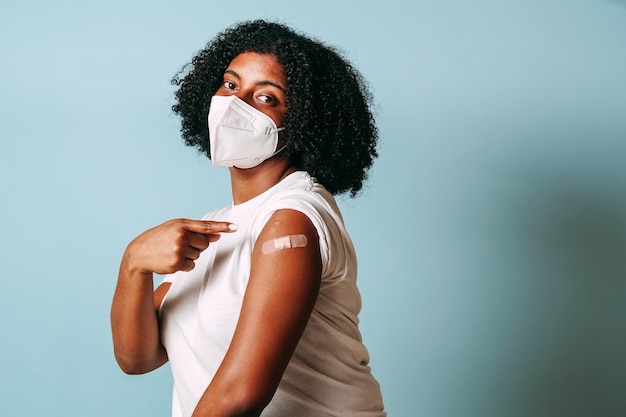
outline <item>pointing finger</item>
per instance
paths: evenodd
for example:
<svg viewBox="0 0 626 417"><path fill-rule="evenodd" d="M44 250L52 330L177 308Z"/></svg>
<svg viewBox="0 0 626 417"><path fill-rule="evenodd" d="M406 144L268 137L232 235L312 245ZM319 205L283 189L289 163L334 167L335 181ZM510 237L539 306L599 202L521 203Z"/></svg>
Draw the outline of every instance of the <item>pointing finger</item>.
<svg viewBox="0 0 626 417"><path fill-rule="evenodd" d="M233 223L220 221L198 220L185 220L184 227L188 230L197 233L207 235L219 233L229 233L238 230L238 225Z"/></svg>

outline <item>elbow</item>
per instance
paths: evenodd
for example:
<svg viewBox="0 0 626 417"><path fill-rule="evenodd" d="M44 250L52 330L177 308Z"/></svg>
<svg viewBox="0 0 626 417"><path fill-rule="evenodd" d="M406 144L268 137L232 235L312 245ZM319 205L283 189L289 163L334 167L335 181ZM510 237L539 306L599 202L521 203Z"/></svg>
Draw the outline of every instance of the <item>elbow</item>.
<svg viewBox="0 0 626 417"><path fill-rule="evenodd" d="M150 360L144 356L140 355L130 355L123 352L115 351L115 358L118 365L125 374L132 375L138 375L147 373L161 366L167 360Z"/></svg>
<svg viewBox="0 0 626 417"><path fill-rule="evenodd" d="M123 372L128 375L139 375L144 374L151 371L147 369L134 363L126 362L118 359L117 361L118 365Z"/></svg>
<svg viewBox="0 0 626 417"><path fill-rule="evenodd" d="M132 375L136 375L143 374L148 372L138 361L128 358L123 355L115 353L115 357L119 367L125 374Z"/></svg>

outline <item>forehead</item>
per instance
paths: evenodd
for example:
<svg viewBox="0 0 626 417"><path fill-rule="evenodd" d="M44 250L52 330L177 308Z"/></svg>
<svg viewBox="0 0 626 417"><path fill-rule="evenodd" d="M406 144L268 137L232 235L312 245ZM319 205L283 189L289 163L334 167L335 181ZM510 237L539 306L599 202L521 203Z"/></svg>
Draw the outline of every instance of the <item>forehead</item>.
<svg viewBox="0 0 626 417"><path fill-rule="evenodd" d="M285 76L283 68L274 55L266 54L261 54L254 52L245 52L240 54L232 60L227 69L236 72L239 77L251 81L257 80L279 82L283 85L285 84Z"/></svg>

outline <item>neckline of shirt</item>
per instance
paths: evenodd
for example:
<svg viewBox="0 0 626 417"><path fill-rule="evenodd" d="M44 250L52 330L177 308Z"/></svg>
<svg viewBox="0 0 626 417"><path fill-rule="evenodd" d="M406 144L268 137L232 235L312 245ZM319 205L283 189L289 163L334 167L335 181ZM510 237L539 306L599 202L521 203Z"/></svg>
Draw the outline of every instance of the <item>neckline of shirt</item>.
<svg viewBox="0 0 626 417"><path fill-rule="evenodd" d="M231 203L231 211L235 214L245 213L246 211L254 209L264 202L268 197L296 182L303 179L307 182L309 190L313 181L309 174L305 171L295 171L287 176L267 190L251 199L239 204Z"/></svg>

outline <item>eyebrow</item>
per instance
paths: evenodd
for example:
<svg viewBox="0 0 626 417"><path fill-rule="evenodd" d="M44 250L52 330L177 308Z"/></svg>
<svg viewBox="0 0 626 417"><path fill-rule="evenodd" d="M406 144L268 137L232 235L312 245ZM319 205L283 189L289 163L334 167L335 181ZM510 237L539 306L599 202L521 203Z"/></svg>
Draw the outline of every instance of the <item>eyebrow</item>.
<svg viewBox="0 0 626 417"><path fill-rule="evenodd" d="M256 84L259 85L268 85L273 86L279 89L285 93L286 95L286 89L282 86L281 85L271 81L265 80L267 81L261 81ZM230 69L226 69L228 70L225 70L225 74L230 74L237 78L237 79L241 80L241 78L238 73Z"/></svg>

